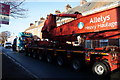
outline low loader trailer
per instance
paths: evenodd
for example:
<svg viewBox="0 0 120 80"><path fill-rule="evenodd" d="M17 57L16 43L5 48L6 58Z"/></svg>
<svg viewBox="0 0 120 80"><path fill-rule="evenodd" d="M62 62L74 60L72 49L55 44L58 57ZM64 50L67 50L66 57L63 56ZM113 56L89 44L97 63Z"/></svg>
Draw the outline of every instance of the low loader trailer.
<svg viewBox="0 0 120 80"><path fill-rule="evenodd" d="M120 68L120 46L110 45L107 46L89 49L84 47L85 43L85 40L92 40L111 39L120 39L120 15L119 17L120 11L120 7L119 6L106 10L102 11L92 14L86 16L82 16L82 14L81 13L73 14L49 14L47 18L42 29L42 32L43 40L38 40L40 41L34 40L30 40L26 41L29 43L26 45L25 52L26 50L26 55L30 55L34 57L38 57L41 61L44 57L48 62L56 61L59 66L62 66L66 64L67 63L71 63L72 68L78 71L84 68L86 68L85 66L91 67L91 68L93 72L94 73L101 76L101 75L105 75L110 73L110 72L119 68ZM75 19L71 21L66 23L59 26L55 26L57 25L57 19L60 17L66 18L70 17ZM79 44L76 46L74 46L73 42L77 42ZM69 45L68 43L69 41Z"/></svg>
<svg viewBox="0 0 120 80"><path fill-rule="evenodd" d="M83 69L84 68L86 67L84 66L90 66L92 67L92 71L98 75L105 75L111 72L112 71L117 69L120 68L120 53L115 51L112 51L108 52L104 50L88 50L90 49L86 50L77 50L77 47L76 50L71 48L72 49L64 49L66 48L62 49L61 48L41 47L35 46L33 47L26 48L26 55L29 55L35 58L38 57L38 59L43 60L44 58L48 61L46 62L52 63L50 62L56 61L59 66L62 66L68 63L69 62L71 63L71 67L76 70L78 71ZM109 48L113 48L117 49L117 47L111 47ZM80 49L79 47L78 49Z"/></svg>

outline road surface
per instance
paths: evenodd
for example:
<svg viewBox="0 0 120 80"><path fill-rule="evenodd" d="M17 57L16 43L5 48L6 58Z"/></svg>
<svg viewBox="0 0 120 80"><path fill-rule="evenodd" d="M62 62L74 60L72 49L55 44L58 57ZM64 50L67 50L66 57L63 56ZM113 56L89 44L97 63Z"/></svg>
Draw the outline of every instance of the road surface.
<svg viewBox="0 0 120 80"><path fill-rule="evenodd" d="M112 72L110 76L101 77L93 75L91 71L92 70L87 69L79 72L73 71L70 67L70 65L66 65L65 67L60 67L55 63L50 63L52 64L45 62L47 61L41 61L37 59L31 58L33 57L25 56L25 53L21 53L15 52L10 49L2 48L2 53L7 56L11 59L21 67L25 69L25 71L26 71L33 75L35 78L40 79L62 79L60 80L66 79L64 80L68 79L72 79L71 80L75 79L82 80L120 80L120 70L119 70Z"/></svg>

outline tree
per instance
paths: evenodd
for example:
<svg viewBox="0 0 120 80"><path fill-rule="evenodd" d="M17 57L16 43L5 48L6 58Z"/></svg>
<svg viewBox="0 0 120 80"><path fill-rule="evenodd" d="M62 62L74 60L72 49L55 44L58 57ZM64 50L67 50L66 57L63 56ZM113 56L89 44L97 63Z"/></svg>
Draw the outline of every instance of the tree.
<svg viewBox="0 0 120 80"><path fill-rule="evenodd" d="M0 42L4 43L6 40L7 42L7 40L11 35L12 34L8 31L4 31L0 33L0 37L2 41Z"/></svg>
<svg viewBox="0 0 120 80"><path fill-rule="evenodd" d="M26 16L26 14L25 13L29 10L22 8L22 6L25 1L26 0L2 0L1 2L5 4L10 5L10 16L14 18L25 18Z"/></svg>

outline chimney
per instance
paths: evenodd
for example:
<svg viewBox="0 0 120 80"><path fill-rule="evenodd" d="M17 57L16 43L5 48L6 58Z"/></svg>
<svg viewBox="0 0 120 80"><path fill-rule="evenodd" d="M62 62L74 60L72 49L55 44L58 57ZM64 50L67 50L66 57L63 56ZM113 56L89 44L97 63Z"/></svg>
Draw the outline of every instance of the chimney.
<svg viewBox="0 0 120 80"><path fill-rule="evenodd" d="M88 2L85 0L81 0L80 3L81 6L85 4L86 3Z"/></svg>
<svg viewBox="0 0 120 80"><path fill-rule="evenodd" d="M35 21L35 24L33 25L38 26L38 23L37 25L38 21Z"/></svg>
<svg viewBox="0 0 120 80"><path fill-rule="evenodd" d="M30 23L30 26L35 25L32 23Z"/></svg>
<svg viewBox="0 0 120 80"><path fill-rule="evenodd" d="M45 20L45 18L41 17L40 20Z"/></svg>
<svg viewBox="0 0 120 80"><path fill-rule="evenodd" d="M44 18L42 16L38 22L38 25L40 25L40 23L41 23L46 19Z"/></svg>
<svg viewBox="0 0 120 80"><path fill-rule="evenodd" d="M65 7L66 9L67 10L68 10L72 8L68 3Z"/></svg>
<svg viewBox="0 0 120 80"><path fill-rule="evenodd" d="M61 13L60 10L55 10L55 14L60 14Z"/></svg>

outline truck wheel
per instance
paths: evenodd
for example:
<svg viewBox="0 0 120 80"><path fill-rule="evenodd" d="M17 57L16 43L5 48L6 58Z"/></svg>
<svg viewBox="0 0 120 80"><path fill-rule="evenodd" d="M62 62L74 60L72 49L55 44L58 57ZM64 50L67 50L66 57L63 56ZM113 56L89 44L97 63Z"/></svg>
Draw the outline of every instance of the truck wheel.
<svg viewBox="0 0 120 80"><path fill-rule="evenodd" d="M73 59L72 64L72 68L77 71L79 71L82 67L82 63L80 62L83 62L78 59Z"/></svg>
<svg viewBox="0 0 120 80"><path fill-rule="evenodd" d="M49 53L47 56L47 62L51 63L52 61L52 57Z"/></svg>
<svg viewBox="0 0 120 80"><path fill-rule="evenodd" d="M18 46L17 48L17 52L20 52L20 48Z"/></svg>
<svg viewBox="0 0 120 80"><path fill-rule="evenodd" d="M104 62L95 62L95 63L92 68L93 73L99 75L100 76L108 74L110 71L110 70Z"/></svg>
<svg viewBox="0 0 120 80"><path fill-rule="evenodd" d="M12 50L15 51L14 47Z"/></svg>
<svg viewBox="0 0 120 80"><path fill-rule="evenodd" d="M63 66L65 62L64 63L64 58L62 56L58 56L57 59L57 63L59 66Z"/></svg>
<svg viewBox="0 0 120 80"><path fill-rule="evenodd" d="M13 46L12 49L13 51L17 51L16 50Z"/></svg>

